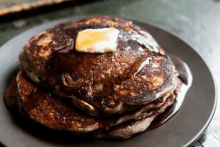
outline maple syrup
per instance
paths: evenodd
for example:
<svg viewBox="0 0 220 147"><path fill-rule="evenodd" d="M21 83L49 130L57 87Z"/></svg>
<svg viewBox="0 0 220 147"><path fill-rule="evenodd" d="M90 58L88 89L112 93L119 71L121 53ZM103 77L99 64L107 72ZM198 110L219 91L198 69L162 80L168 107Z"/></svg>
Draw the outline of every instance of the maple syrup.
<svg viewBox="0 0 220 147"><path fill-rule="evenodd" d="M173 55L169 55L169 56L172 60L175 65L176 69L177 70L179 75L178 76L181 80L183 83L181 86L176 99L173 104L166 109L162 114L158 115L154 121L152 122L150 126L147 130L151 130L159 127L166 122L176 114L181 107L182 104L185 98L185 96L188 90L191 86L192 82L192 75L190 70L186 63L179 58Z"/></svg>

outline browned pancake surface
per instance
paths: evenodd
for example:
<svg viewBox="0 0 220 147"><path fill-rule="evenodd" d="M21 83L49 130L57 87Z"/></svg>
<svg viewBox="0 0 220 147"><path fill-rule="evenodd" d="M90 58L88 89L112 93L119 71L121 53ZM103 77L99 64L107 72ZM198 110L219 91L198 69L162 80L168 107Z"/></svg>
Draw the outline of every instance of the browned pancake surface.
<svg viewBox="0 0 220 147"><path fill-rule="evenodd" d="M21 101L22 107L27 114L34 120L50 128L61 130L67 130L72 131L76 133L79 132L83 133L90 132L97 130L105 130L114 126L119 126L114 129L118 128L123 128L121 127L126 125L123 123L128 121L133 120L132 123L137 122L134 120L141 120L148 117L152 115L161 113L161 109L165 110L164 109L171 104L167 105L171 98L173 102L177 95L172 93L160 101L155 102L147 105L134 111L124 114L118 116L110 117L99 118L91 116L83 112L76 108L68 101L57 96L50 92L46 89L42 88L35 84L26 76L24 72L20 71L16 79L17 80L18 90L19 97ZM147 124L145 128L148 128ZM120 123L122 126L120 127Z"/></svg>
<svg viewBox="0 0 220 147"><path fill-rule="evenodd" d="M164 52L149 34L144 30L135 25L130 21L111 17L104 16L100 17L95 17L58 25L43 32L31 38L29 42L24 48L20 55L20 61L23 68L32 80L43 85L48 85L60 96L72 98L73 103L88 113L94 115L101 115L117 113L121 113L129 109L130 105L141 105L146 104L162 96L169 91L172 90L175 85L175 68L171 60L164 56ZM75 50L75 39L79 31L90 28L104 28L107 27L116 27L120 32L117 42L117 50L112 53L105 53L101 54L97 53L80 53ZM141 67L144 62L145 66ZM156 52L157 48L160 52Z"/></svg>

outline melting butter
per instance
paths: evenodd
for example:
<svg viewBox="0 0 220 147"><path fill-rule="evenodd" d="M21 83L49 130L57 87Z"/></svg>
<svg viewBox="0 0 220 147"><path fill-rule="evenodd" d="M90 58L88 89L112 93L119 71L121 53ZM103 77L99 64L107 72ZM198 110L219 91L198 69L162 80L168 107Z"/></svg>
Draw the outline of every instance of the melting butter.
<svg viewBox="0 0 220 147"><path fill-rule="evenodd" d="M116 50L117 44L117 39L120 31L115 28L111 27L111 28L89 29L86 29L78 33L77 38L76 36L75 48L78 52L95 53L113 52Z"/></svg>

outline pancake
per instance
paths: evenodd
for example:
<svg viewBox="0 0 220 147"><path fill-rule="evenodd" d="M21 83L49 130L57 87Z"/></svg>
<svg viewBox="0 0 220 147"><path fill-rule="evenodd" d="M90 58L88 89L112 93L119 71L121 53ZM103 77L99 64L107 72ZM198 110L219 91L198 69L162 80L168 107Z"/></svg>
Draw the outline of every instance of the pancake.
<svg viewBox="0 0 220 147"><path fill-rule="evenodd" d="M33 81L43 86L47 86L55 93L63 98L69 98L73 104L88 114L95 116L102 116L125 113L154 101L162 97L174 89L177 84L177 73L171 59L166 56L164 51L147 31L135 25L130 21L113 17L103 16L98 17L94 17L57 25L42 32L31 38L28 43L23 49L19 57L22 68ZM88 29L106 28L113 27L119 30L119 36L117 40L117 48L115 52L99 53L80 53L75 50L75 40L78 33L83 30Z"/></svg>
<svg viewBox="0 0 220 147"><path fill-rule="evenodd" d="M138 116L135 120L131 120L127 122L121 124L111 128L107 131L106 130L97 132L94 133L95 137L99 138L103 137L114 138L121 138L125 139L131 137L132 135L146 131L153 121L157 116L165 111L167 107L171 106L176 98L176 95L174 94L168 97L165 102L162 106L156 109L149 112L145 112L141 113L139 117Z"/></svg>
<svg viewBox="0 0 220 147"><path fill-rule="evenodd" d="M6 105L11 111L11 112L18 111L18 105L17 90L17 86L16 79L13 79L13 80L8 87L4 94L4 101Z"/></svg>
<svg viewBox="0 0 220 147"><path fill-rule="evenodd" d="M18 92L20 104L22 108L31 119L49 128L60 130L65 130L70 131L74 133L90 133L98 137L113 137L126 138L136 133L144 131L150 124L151 120L152 120L159 114L163 112L166 108L172 104L175 99L177 95L180 84L175 89L175 90L158 101L156 101L134 111L126 113L121 115L101 118L94 117L89 115L74 107L67 99L63 99L47 90L32 82L24 72L20 71L18 74L16 79L18 87ZM140 128L140 124L146 124Z"/></svg>

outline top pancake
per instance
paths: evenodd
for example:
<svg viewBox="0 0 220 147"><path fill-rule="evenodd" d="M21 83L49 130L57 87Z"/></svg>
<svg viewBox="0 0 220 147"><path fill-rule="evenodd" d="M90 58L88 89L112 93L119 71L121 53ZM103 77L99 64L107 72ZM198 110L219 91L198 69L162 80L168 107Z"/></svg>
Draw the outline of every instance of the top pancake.
<svg viewBox="0 0 220 147"><path fill-rule="evenodd" d="M121 113L130 109L129 105L139 106L150 102L161 97L173 89L176 83L176 72L175 67L171 60L165 54L162 48L160 47L149 33L143 29L135 25L130 21L122 19L104 16L88 18L77 21L57 25L44 31L30 39L28 43L23 49L19 57L22 67L31 79L38 84L49 86L57 94L64 97L72 98L73 103L80 108L92 115L101 115L117 113ZM117 41L117 47L115 52L101 53L80 53L75 50L75 40L78 33L84 29L99 28L107 28L114 27L120 31Z"/></svg>

